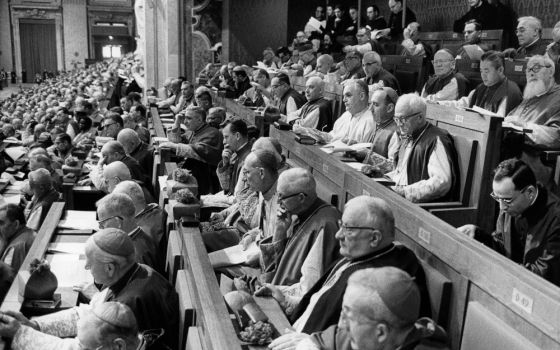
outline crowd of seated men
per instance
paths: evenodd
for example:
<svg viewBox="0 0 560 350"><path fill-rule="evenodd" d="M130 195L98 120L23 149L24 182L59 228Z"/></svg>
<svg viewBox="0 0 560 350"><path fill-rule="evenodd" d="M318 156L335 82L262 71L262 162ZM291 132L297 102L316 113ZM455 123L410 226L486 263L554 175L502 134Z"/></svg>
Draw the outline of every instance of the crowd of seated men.
<svg viewBox="0 0 560 350"><path fill-rule="evenodd" d="M266 107L267 116L292 125L294 132L324 143L341 142L347 145L370 142L371 146L347 154L368 165L363 171L372 175L384 174L393 181L392 191L413 202L457 201L460 178L456 145L448 132L427 122L430 102L452 107L480 107L505 117L504 122L526 130L522 134L512 128L503 136L502 161L495 170L490 197L499 203L500 211L494 232L489 233L471 224L458 229L556 285L560 285L560 235L558 186L553 181L550 165L542 159L542 150L559 149L559 88L555 76L559 55L560 27L553 29L554 43L542 46L540 21L532 17L519 18L516 32L520 48L504 52L489 50L480 40L480 30L496 28L487 17L503 5L498 1L470 1L471 10L455 23L454 30L464 30L465 43L457 53L445 48L434 52L418 39L420 27L410 7L406 9L407 24L402 25L402 1L389 0L391 15L387 23L374 7L368 9L364 28L357 27L359 13L351 8L348 16L336 5L325 18L320 6L314 17L326 23L317 41L317 30L298 33L291 50L265 48L262 61L267 68L254 69L231 61L214 74L209 66L202 75L209 86L196 86L182 77L167 79L162 94L148 96L149 102L175 118L166 142L159 143L160 149L172 149L181 167L189 169L197 180L202 203L222 203L226 209L213 213L200 227L208 253L238 245L253 252L243 264L215 270L233 278L237 289L275 298L292 323L294 330L272 341L271 349L379 349L447 348L445 331L431 320L430 301L422 264L412 250L395 241L395 221L392 208L383 199L361 195L346 202L344 213L318 197L314 174L303 168L289 168L278 140L258 135L243 119L226 117L226 109L213 106L211 86L246 105ZM143 338L137 333L152 329L166 330L151 348L177 347L178 300L171 284L162 275L164 257L160 248L164 234L164 213L154 200L151 179L153 160L147 129L147 111L137 91L144 86L135 60L130 56L119 62L108 62L63 75L0 102L3 138L30 147L27 202L0 207L0 268L10 277L17 271L52 202L59 198L60 183L53 174L74 154L89 151L98 135L106 138L100 149L101 156L81 184L92 184L106 195L96 204L100 230L89 238L84 252L95 283L77 287L92 305L30 320L15 312L0 315L0 335L11 338L16 347L30 349L52 343L54 348L65 342L96 348L120 341L135 347ZM398 41L403 55L417 55L432 60L434 73L417 93L400 94L399 80L382 67L383 41ZM466 78L455 69L456 56L480 59L482 83L468 92ZM527 58L527 85L523 91L503 73L507 57ZM336 116L325 97L325 84L341 84L344 113ZM118 323L124 338L97 336L99 322ZM290 84L292 75L307 76L303 95ZM99 111L96 107L103 96L109 99L108 111ZM3 156L4 169L17 163ZM500 18L504 31L512 19ZM387 161L380 167L379 157Z"/></svg>

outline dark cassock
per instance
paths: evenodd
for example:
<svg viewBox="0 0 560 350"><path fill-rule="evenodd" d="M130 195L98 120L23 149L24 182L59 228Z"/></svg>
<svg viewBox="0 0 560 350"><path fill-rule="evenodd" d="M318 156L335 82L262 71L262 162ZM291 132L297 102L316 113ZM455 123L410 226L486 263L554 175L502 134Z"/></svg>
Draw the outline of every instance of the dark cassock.
<svg viewBox="0 0 560 350"><path fill-rule="evenodd" d="M513 217L505 212L500 212L494 233L490 236L485 234L479 229L474 237L519 264L556 285L560 287L560 201L556 196L548 191L542 186L538 184L538 194L535 202L518 217Z"/></svg>
<svg viewBox="0 0 560 350"><path fill-rule="evenodd" d="M153 170L153 163L154 157L153 152L153 148L146 143L142 142L131 152L130 151L130 156L136 160L139 164L145 175L146 174L151 174Z"/></svg>
<svg viewBox="0 0 560 350"><path fill-rule="evenodd" d="M467 95L467 90L468 80L460 73L452 71L444 77L439 77L435 75L430 77L424 86L422 93L422 97L426 97L431 95L435 95L442 90L447 89L444 97L438 98L440 97L428 98L432 100L456 100ZM456 89L449 88L456 82ZM450 96L446 95L450 94Z"/></svg>
<svg viewBox="0 0 560 350"><path fill-rule="evenodd" d="M460 189L460 177L457 152L454 144L453 137L446 131L428 122L424 127L414 131L411 138L403 140L396 158L395 163L399 169L402 162L406 162L407 185L412 185L422 180L426 180L430 178L428 167L431 158L436 149L437 144L439 140L444 148L451 172L451 182L449 190L445 194L427 201L454 201L459 199ZM407 152L409 158L405 160ZM409 154L407 148L411 148ZM426 200L419 200L424 202Z"/></svg>
<svg viewBox="0 0 560 350"><path fill-rule="evenodd" d="M496 20L497 16L497 12L494 6L489 5L486 0L482 0L481 4L476 7L471 7L467 13L460 18L455 21L453 27L453 31L457 33L462 33L466 22L473 19L482 25L482 30L500 29Z"/></svg>
<svg viewBox="0 0 560 350"><path fill-rule="evenodd" d="M333 115L332 106L332 102L320 97L320 98L310 101L306 103L301 107L298 119L301 126L310 127L326 132L328 132L332 130L334 120ZM312 118L317 119L315 125L310 125L306 122L306 118L313 113L318 113L318 118ZM313 119L308 121L313 122Z"/></svg>
<svg viewBox="0 0 560 350"><path fill-rule="evenodd" d="M90 304L108 301L120 302L130 307L135 315L140 331L159 329L164 329L164 334L150 349L160 350L177 349L179 320L179 309L178 296L173 287L164 277L148 266L135 263L123 276L122 278L111 286L104 289L93 297ZM76 307L74 308L35 318L41 332L61 337L75 337L77 330L76 325L79 315Z"/></svg>
<svg viewBox="0 0 560 350"><path fill-rule="evenodd" d="M518 48L516 52L515 59L525 59L537 55L545 55L547 48L547 43L540 38L532 43L526 46L522 46Z"/></svg>
<svg viewBox="0 0 560 350"><path fill-rule="evenodd" d="M139 227L150 236L157 246L161 244L164 233L165 222L166 216L161 208L157 203L151 203L146 205L145 209L140 212L141 213L136 214L135 219Z"/></svg>
<svg viewBox="0 0 560 350"><path fill-rule="evenodd" d="M149 144L150 140L150 135L149 130L141 125L138 124L135 128L134 130L137 134L141 141L146 143Z"/></svg>
<svg viewBox="0 0 560 350"><path fill-rule="evenodd" d="M341 81L347 80L350 79L362 79L366 77L366 75L361 65L353 69L354 70L349 71L342 76L341 77Z"/></svg>
<svg viewBox="0 0 560 350"><path fill-rule="evenodd" d="M177 131L172 131L168 133L168 137L171 142L179 143L176 152L177 156L186 158L183 167L191 171L192 175L197 179L198 185L198 195L219 192L219 183L216 173L217 166L221 159L222 143L222 135L219 130L204 123L198 130L194 131L187 130L185 134L179 135L180 129Z"/></svg>
<svg viewBox="0 0 560 350"><path fill-rule="evenodd" d="M290 87L284 94L280 99L278 105L279 113L284 115L288 115L287 106L290 100L296 105L296 109L300 108L306 103L306 98L301 94L294 89Z"/></svg>
<svg viewBox="0 0 560 350"><path fill-rule="evenodd" d="M238 149L231 158L228 166L224 166L222 161L218 164L217 169L217 175L220 182L221 187L226 195L234 195L235 189L240 176L241 170L243 166L246 156L251 152L251 144L248 142Z"/></svg>
<svg viewBox="0 0 560 350"><path fill-rule="evenodd" d="M364 78L364 82L365 81L369 87L369 85L377 84L379 81L383 81L384 86L393 88L399 95L400 93L400 86L398 81L395 76L385 69L381 68L378 73L374 76Z"/></svg>
<svg viewBox="0 0 560 350"><path fill-rule="evenodd" d="M390 30L391 39L393 40L402 41L404 28L406 28L409 24L416 21L416 17L414 12L408 7L407 7L405 12L401 9L401 11L395 14L392 11L389 18L388 27ZM405 24L403 28L402 21L404 13L406 14Z"/></svg>
<svg viewBox="0 0 560 350"><path fill-rule="evenodd" d="M481 83L475 89L473 95L470 100L469 107L477 106L493 112L497 113L505 99L505 113L506 115L521 103L522 99L522 94L517 84L507 78L502 81L491 86L487 86Z"/></svg>
<svg viewBox="0 0 560 350"><path fill-rule="evenodd" d="M338 229L338 221L340 218L340 212L334 207L317 198L315 202L304 212L298 215L296 221L293 222L291 233L279 246L284 248L277 252L278 256L277 263L273 266L268 266L273 273L268 275L270 280L265 281L276 285L289 286L299 282L302 276L302 268L317 240L320 245L320 254L311 259L317 259L320 264L311 264L315 267L320 267L319 271L313 271L318 274L317 278L323 275L326 270L336 261L340 258L338 240L334 237ZM261 245L266 244L261 241Z"/></svg>
<svg viewBox="0 0 560 350"><path fill-rule="evenodd" d="M234 83L234 90L232 91L227 91L226 93L226 97L231 98L239 98L243 93L251 88L250 80L247 76L243 81Z"/></svg>
<svg viewBox="0 0 560 350"><path fill-rule="evenodd" d="M395 156L393 154L389 154L390 144L393 137L398 128L393 118L391 118L383 122L377 123L375 129L374 134L372 140L372 147L366 156L364 163L369 164L371 163L367 159L371 157L371 152L378 154L386 158L391 158Z"/></svg>
<svg viewBox="0 0 560 350"><path fill-rule="evenodd" d="M158 250L155 241L140 227L138 227L131 232L127 234L131 239L134 245L136 257L136 261L149 266L158 272L163 273L164 271L163 263L158 253Z"/></svg>
<svg viewBox="0 0 560 350"><path fill-rule="evenodd" d="M392 266L402 269L415 279L420 290L421 300L420 316L431 317L431 309L424 271L418 259L410 249L400 244L393 244L383 249L358 258L351 259L343 258L338 262L307 292L290 317L296 331L308 334L324 330L330 326L338 323L342 307L342 302L348 279L352 273L360 269Z"/></svg>
<svg viewBox="0 0 560 350"><path fill-rule="evenodd" d="M128 155L124 155L120 161L124 163L130 171L131 177L134 180L141 181L147 186L151 183L150 178L151 172L145 174L143 169L140 165L138 161L134 158ZM151 184L150 186L150 192L151 190Z"/></svg>
<svg viewBox="0 0 560 350"><path fill-rule="evenodd" d="M384 29L388 27L387 23L384 17L380 16L372 20L368 19L366 21L366 27L369 27L370 31L382 29Z"/></svg>

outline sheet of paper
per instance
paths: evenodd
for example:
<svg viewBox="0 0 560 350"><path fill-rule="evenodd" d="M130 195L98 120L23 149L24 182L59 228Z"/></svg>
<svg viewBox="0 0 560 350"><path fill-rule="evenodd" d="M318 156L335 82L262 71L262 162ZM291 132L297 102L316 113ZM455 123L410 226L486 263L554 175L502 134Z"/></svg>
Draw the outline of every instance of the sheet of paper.
<svg viewBox="0 0 560 350"><path fill-rule="evenodd" d="M7 155L14 161L18 160L26 154L27 154L27 150L25 147L21 146L22 147L8 147L4 150Z"/></svg>
<svg viewBox="0 0 560 350"><path fill-rule="evenodd" d="M6 204L13 204L17 205L19 204L21 200L21 196L19 195L11 195L9 196L0 196L0 203L1 205Z"/></svg>
<svg viewBox="0 0 560 350"><path fill-rule="evenodd" d="M344 143L340 140L337 140L323 147L320 149L329 154L340 152L356 151L365 149L369 148L373 144L369 143L359 143L351 145L350 146Z"/></svg>
<svg viewBox="0 0 560 350"><path fill-rule="evenodd" d="M471 60L476 61L480 60L484 52L478 45L464 45L463 48Z"/></svg>
<svg viewBox="0 0 560 350"><path fill-rule="evenodd" d="M352 168L356 170L361 171L365 164L357 162L347 162L346 164Z"/></svg>
<svg viewBox="0 0 560 350"><path fill-rule="evenodd" d="M308 21L307 25L311 26L314 30L322 33L324 28L326 27L326 21L321 22L314 17L310 17L309 21Z"/></svg>
<svg viewBox="0 0 560 350"><path fill-rule="evenodd" d="M70 287L83 282L93 282L93 278L90 272L85 269L85 255L69 254L47 254L47 258L50 262L51 270L56 276L58 281L58 287Z"/></svg>
<svg viewBox="0 0 560 350"><path fill-rule="evenodd" d="M96 212L92 211L79 211L67 210L64 219L61 220L58 225L59 228L77 229L86 230L99 230L99 226L96 217Z"/></svg>
<svg viewBox="0 0 560 350"><path fill-rule="evenodd" d="M152 140L154 143L167 142L169 141L167 137L152 137Z"/></svg>
<svg viewBox="0 0 560 350"><path fill-rule="evenodd" d="M503 118L503 116L493 112L485 109L478 106L474 106L469 109L471 109L476 112L482 115L493 116Z"/></svg>
<svg viewBox="0 0 560 350"><path fill-rule="evenodd" d="M168 177L169 176L165 175L163 176L159 176L158 179L160 191L166 191L166 189Z"/></svg>
<svg viewBox="0 0 560 350"><path fill-rule="evenodd" d="M260 251L258 247L255 243L252 243L246 251L242 250L242 245L236 245L225 249L210 253L208 255L211 263L214 268L236 265L244 263L247 259L249 255L256 254Z"/></svg>

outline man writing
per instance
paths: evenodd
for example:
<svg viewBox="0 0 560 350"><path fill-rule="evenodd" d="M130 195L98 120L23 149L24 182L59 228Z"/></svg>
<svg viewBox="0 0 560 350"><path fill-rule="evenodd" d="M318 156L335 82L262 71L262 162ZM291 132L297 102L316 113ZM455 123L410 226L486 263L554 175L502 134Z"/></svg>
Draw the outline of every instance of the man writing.
<svg viewBox="0 0 560 350"><path fill-rule="evenodd" d="M459 231L481 241L536 274L548 280L554 284L560 286L560 204L558 198L537 182L535 175L527 164L520 160L514 159L509 159L500 163L496 170L492 185L492 198L499 203L500 209L495 231L490 235L473 225L466 225L458 228Z"/></svg>

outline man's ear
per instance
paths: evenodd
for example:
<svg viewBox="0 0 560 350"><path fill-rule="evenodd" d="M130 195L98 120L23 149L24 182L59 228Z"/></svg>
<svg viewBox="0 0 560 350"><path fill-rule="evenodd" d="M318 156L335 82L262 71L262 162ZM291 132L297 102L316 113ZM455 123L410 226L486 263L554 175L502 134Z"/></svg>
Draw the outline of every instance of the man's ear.
<svg viewBox="0 0 560 350"><path fill-rule="evenodd" d="M395 111L394 110L395 105L393 103L389 103L386 108L387 109L387 113L391 113Z"/></svg>
<svg viewBox="0 0 560 350"><path fill-rule="evenodd" d="M116 267L114 263L110 262L104 264L104 270L107 275L111 278L115 275L116 271Z"/></svg>
<svg viewBox="0 0 560 350"><path fill-rule="evenodd" d="M375 333L378 343L382 344L388 341L389 337L389 328L386 324L382 323L378 323L376 326Z"/></svg>
<svg viewBox="0 0 560 350"><path fill-rule="evenodd" d="M383 238L382 234L379 230L375 229L372 231L371 232L371 239L369 244L373 247L375 248L375 247L379 246Z"/></svg>
<svg viewBox="0 0 560 350"><path fill-rule="evenodd" d="M111 348L115 350L126 350L127 348L125 340L124 340L121 338L117 338L112 341L112 346Z"/></svg>

